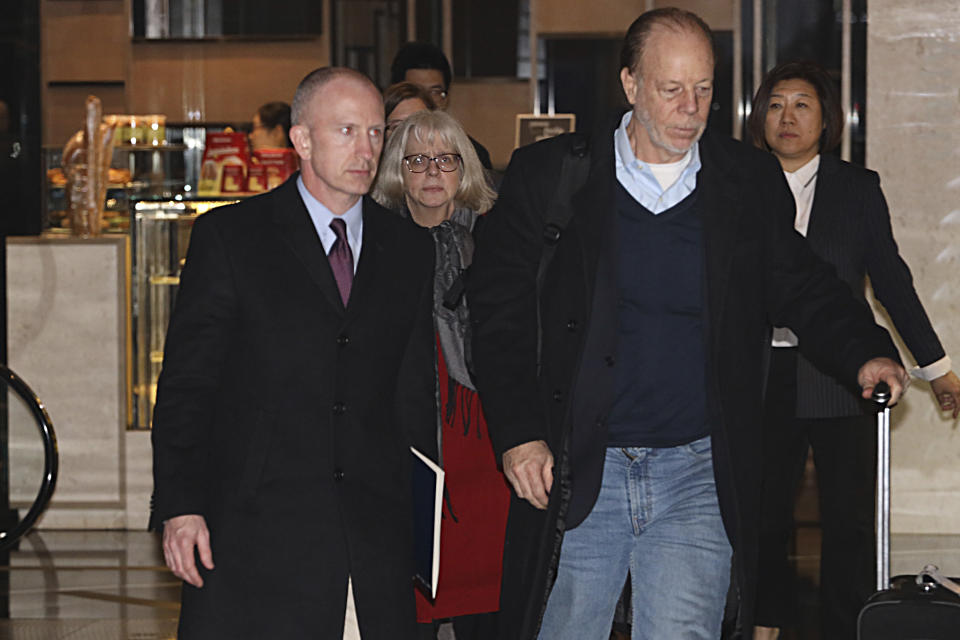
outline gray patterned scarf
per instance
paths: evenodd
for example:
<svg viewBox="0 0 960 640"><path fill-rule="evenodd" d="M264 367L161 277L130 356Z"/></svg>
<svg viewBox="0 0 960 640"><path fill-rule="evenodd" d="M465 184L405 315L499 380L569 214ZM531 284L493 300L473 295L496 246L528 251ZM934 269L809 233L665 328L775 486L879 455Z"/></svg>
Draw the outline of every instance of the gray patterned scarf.
<svg viewBox="0 0 960 640"><path fill-rule="evenodd" d="M434 227L428 229L435 242L436 258L434 284L434 322L449 376L465 387L475 390L469 371L469 353L470 331L469 314L466 300L461 296L458 304L451 309L444 305L444 300L453 285L472 261L474 250L472 231L479 214L467 208L456 208L449 219ZM401 213L406 217L411 217L408 209L404 207Z"/></svg>

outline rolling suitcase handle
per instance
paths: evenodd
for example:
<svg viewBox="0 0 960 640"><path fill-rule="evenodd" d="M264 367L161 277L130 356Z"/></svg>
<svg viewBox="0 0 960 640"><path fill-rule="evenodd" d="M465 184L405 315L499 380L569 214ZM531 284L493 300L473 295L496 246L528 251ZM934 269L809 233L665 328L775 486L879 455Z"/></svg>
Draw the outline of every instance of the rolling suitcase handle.
<svg viewBox="0 0 960 640"><path fill-rule="evenodd" d="M923 586L927 577L932 581L960 596L960 584L942 574L939 570L937 566L928 564L924 568L916 577L916 584Z"/></svg>
<svg viewBox="0 0 960 640"><path fill-rule="evenodd" d="M876 591L882 591L890 587L890 432L889 421L890 409L888 405L890 398L890 387L884 382L878 382L874 389L872 398L880 407L877 416L877 449L876 518Z"/></svg>
<svg viewBox="0 0 960 640"><path fill-rule="evenodd" d="M862 640L902 640L906 638L921 638L933 640L956 640L960 635L960 584L942 575L935 566L929 565L917 575L890 576L890 438L889 411L890 389L885 383L877 383L873 393L873 400L878 403L877 429L878 453L877 457L876 570L877 592L872 595L861 610L857 622L857 639Z"/></svg>

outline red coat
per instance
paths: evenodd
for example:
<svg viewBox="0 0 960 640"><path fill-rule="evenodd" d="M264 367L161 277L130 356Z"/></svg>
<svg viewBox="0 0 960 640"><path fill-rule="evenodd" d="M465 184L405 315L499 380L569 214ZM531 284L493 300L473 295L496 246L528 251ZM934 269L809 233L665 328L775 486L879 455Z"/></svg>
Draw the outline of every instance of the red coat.
<svg viewBox="0 0 960 640"><path fill-rule="evenodd" d="M498 611L499 603L503 548L510 495L507 481L498 468L477 393L448 377L444 360L440 354L438 366L443 457L448 498L444 508L441 536L440 567L436 600L433 604L417 589L417 621L424 622L457 616Z"/></svg>

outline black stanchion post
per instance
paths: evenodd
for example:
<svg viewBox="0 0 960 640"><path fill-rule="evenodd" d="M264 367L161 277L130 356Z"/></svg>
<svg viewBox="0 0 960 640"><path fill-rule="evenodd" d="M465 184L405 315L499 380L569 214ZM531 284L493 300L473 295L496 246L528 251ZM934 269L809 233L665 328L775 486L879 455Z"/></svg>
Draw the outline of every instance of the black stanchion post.
<svg viewBox="0 0 960 640"><path fill-rule="evenodd" d="M0 387L0 531L8 532L13 530L17 522L18 513L10 508L9 488L9 390L5 382ZM6 270L6 236L0 233L0 364L7 364L7 319ZM7 620L10 616L10 570L0 570L0 618ZM0 567L8 568L10 564L10 549L0 550Z"/></svg>
<svg viewBox="0 0 960 640"><path fill-rule="evenodd" d="M42 164L40 90L40 0L21 0L4 4L0 42L0 88L0 364L7 365L7 308L6 237L14 235L35 235L40 233L44 208L43 201L44 172ZM10 509L9 445L9 389L5 380L0 391L0 531L11 532L18 522L16 511ZM9 550L0 550L0 618L10 618L10 593Z"/></svg>

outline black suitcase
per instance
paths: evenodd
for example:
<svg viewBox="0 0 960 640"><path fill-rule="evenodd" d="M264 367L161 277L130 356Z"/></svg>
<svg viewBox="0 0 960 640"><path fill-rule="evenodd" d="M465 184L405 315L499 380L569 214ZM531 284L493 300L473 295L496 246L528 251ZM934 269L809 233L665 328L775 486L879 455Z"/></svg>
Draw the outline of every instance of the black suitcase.
<svg viewBox="0 0 960 640"><path fill-rule="evenodd" d="M960 585L941 575L936 567L929 565L917 575L902 575L889 579L890 539L889 523L890 511L890 447L889 424L889 389L882 383L877 385L873 398L883 406L878 413L878 458L876 535L877 539L877 592L871 596L859 614L858 623L858 640L960 640Z"/></svg>

